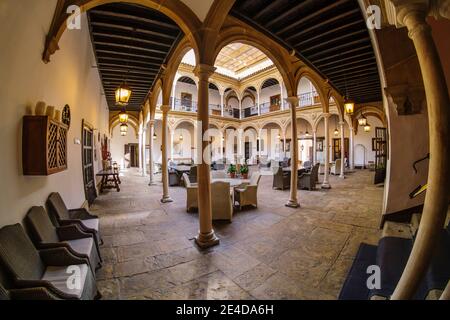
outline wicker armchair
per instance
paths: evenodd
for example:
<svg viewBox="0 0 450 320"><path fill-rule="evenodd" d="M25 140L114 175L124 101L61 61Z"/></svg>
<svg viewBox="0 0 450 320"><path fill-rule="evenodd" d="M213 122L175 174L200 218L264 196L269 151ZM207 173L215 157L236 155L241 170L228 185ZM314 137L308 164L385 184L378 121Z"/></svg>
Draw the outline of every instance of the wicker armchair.
<svg viewBox="0 0 450 320"><path fill-rule="evenodd" d="M88 265L88 260L71 254L67 248L59 248L47 249L38 251L26 234L23 228L20 224L16 224L0 228L0 260L10 277L12 287L9 291L13 298L32 300L37 299L56 299L79 300L90 300L100 298L100 294L97 289L95 277ZM67 285L72 283L74 286Z"/></svg>
<svg viewBox="0 0 450 320"><path fill-rule="evenodd" d="M197 184L190 183L190 179L186 173L183 174L183 178L185 185L187 194L186 199L186 211L190 213L192 209L198 209L198 191Z"/></svg>
<svg viewBox="0 0 450 320"><path fill-rule="evenodd" d="M83 208L73 209L68 209L65 204L59 193L55 192L50 194L48 198L47 203L50 218L55 226L64 226L68 225L75 224L83 231L94 235L94 239L98 245L103 243L100 235L99 228L99 220L97 216L90 214L87 210Z"/></svg>
<svg viewBox="0 0 450 320"><path fill-rule="evenodd" d="M214 205L212 215L212 220L226 220L232 222L233 212L232 200L230 192L230 184L226 182L221 181L217 181L211 184L211 200Z"/></svg>
<svg viewBox="0 0 450 320"><path fill-rule="evenodd" d="M260 173L255 172L251 177L249 184L244 184L235 188L234 189L234 201L239 203L240 210L245 206L252 205L256 207L258 206L257 195L258 187L261 177Z"/></svg>
<svg viewBox="0 0 450 320"><path fill-rule="evenodd" d="M45 249L62 247L67 249L72 254L79 257L88 259L91 269L95 274L95 270L101 267L100 251L93 238L92 234L84 232L76 225L72 225L56 227L52 224L44 208L35 206L31 208L27 215L26 214L25 222L30 234L30 236L35 245L39 249Z"/></svg>
<svg viewBox="0 0 450 320"><path fill-rule="evenodd" d="M331 174L336 175L340 175L341 173L341 159L336 159L336 160L332 165L330 171Z"/></svg>
<svg viewBox="0 0 450 320"><path fill-rule="evenodd" d="M169 186L179 186L180 184L180 178L175 170L171 168L168 169L168 174Z"/></svg>
<svg viewBox="0 0 450 320"><path fill-rule="evenodd" d="M273 189L278 189L282 190L289 189L290 187L290 171L283 171L283 168L279 167L275 169L273 177Z"/></svg>
<svg viewBox="0 0 450 320"><path fill-rule="evenodd" d="M299 176L298 181L298 188L301 189L315 190L317 182L318 182L318 176L319 168L320 164L316 164L309 173L304 173Z"/></svg>

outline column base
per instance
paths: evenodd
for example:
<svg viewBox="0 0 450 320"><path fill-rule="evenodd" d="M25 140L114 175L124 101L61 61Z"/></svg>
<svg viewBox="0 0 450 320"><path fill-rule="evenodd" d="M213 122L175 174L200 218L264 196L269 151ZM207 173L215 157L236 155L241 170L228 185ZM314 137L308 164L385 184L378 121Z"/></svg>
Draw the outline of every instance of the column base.
<svg viewBox="0 0 450 320"><path fill-rule="evenodd" d="M345 176L344 175L340 175L339 178L341 179L345 179Z"/></svg>
<svg viewBox="0 0 450 320"><path fill-rule="evenodd" d="M212 230L211 232L206 234L200 233L195 237L195 243L202 249L206 249L217 245L220 243L220 239L216 236L214 231Z"/></svg>
<svg viewBox="0 0 450 320"><path fill-rule="evenodd" d="M297 201L289 200L285 205L286 207L293 208L299 208L300 206L300 205Z"/></svg>
<svg viewBox="0 0 450 320"><path fill-rule="evenodd" d="M323 183L321 187L323 189L331 189L331 185L327 182L325 183Z"/></svg>
<svg viewBox="0 0 450 320"><path fill-rule="evenodd" d="M149 186L154 186L157 184L153 181L150 181L148 185Z"/></svg>
<svg viewBox="0 0 450 320"><path fill-rule="evenodd" d="M169 203L173 202L173 199L169 196L162 196L164 197L160 200L161 202L162 203Z"/></svg>

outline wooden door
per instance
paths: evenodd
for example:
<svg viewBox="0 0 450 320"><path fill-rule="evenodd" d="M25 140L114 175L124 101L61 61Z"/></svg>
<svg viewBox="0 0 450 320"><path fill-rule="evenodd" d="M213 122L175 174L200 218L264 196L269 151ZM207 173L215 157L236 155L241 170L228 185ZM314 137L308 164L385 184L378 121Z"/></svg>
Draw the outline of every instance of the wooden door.
<svg viewBox="0 0 450 320"><path fill-rule="evenodd" d="M82 123L82 158L83 176L85 195L86 201L87 199L89 206L93 203L97 196L94 169L93 159L94 145L94 141L93 128L89 125L83 120Z"/></svg>
<svg viewBox="0 0 450 320"><path fill-rule="evenodd" d="M250 153L251 143L249 142L245 142L245 160L251 159L250 158Z"/></svg>
<svg viewBox="0 0 450 320"><path fill-rule="evenodd" d="M375 153L376 151L375 160L375 175L374 182L375 184L384 183L386 176L387 154L387 129L378 127L375 130Z"/></svg>
<svg viewBox="0 0 450 320"><path fill-rule="evenodd" d="M337 138L333 139L333 159L331 160L335 161L341 158L341 140L340 138ZM349 152L349 140L350 139L346 138L344 140L344 155L347 159L348 158Z"/></svg>

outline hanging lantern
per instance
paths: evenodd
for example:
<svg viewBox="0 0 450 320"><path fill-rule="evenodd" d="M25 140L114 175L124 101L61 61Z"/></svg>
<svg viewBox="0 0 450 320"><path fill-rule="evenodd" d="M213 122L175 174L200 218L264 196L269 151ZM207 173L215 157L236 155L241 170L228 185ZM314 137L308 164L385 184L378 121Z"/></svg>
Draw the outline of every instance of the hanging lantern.
<svg viewBox="0 0 450 320"><path fill-rule="evenodd" d="M124 107L119 114L119 119L120 123L127 123L128 121L129 116L128 115Z"/></svg>
<svg viewBox="0 0 450 320"><path fill-rule="evenodd" d="M153 135L153 140L156 140L157 138L157 136L155 132Z"/></svg>
<svg viewBox="0 0 450 320"><path fill-rule="evenodd" d="M278 141L279 140L281 140L281 135L279 133L277 136Z"/></svg>
<svg viewBox="0 0 450 320"><path fill-rule="evenodd" d="M309 134L308 129L305 134L306 137L310 137L310 132Z"/></svg>
<svg viewBox="0 0 450 320"><path fill-rule="evenodd" d="M371 130L371 125L369 123L366 123L365 127L364 125L364 131L366 132L370 132Z"/></svg>
<svg viewBox="0 0 450 320"><path fill-rule="evenodd" d="M126 136L128 132L128 125L124 123L123 122L120 126L120 130L121 136Z"/></svg>
<svg viewBox="0 0 450 320"><path fill-rule="evenodd" d="M367 124L367 120L364 116L363 114L361 117L361 118L358 119L358 124L361 126L366 126Z"/></svg>
<svg viewBox="0 0 450 320"><path fill-rule="evenodd" d="M344 109L346 114L351 115L354 113L354 109L355 105L354 101L347 99L346 100L344 104Z"/></svg>
<svg viewBox="0 0 450 320"><path fill-rule="evenodd" d="M182 134L180 134L179 139L181 141L183 141L184 138Z"/></svg>
<svg viewBox="0 0 450 320"><path fill-rule="evenodd" d="M123 106L127 105L130 99L132 93L131 88L125 83L127 82L124 82L116 89L115 94L116 104L119 105L123 105Z"/></svg>
<svg viewBox="0 0 450 320"><path fill-rule="evenodd" d="M334 134L335 136L339 135L339 130L336 128L335 127Z"/></svg>

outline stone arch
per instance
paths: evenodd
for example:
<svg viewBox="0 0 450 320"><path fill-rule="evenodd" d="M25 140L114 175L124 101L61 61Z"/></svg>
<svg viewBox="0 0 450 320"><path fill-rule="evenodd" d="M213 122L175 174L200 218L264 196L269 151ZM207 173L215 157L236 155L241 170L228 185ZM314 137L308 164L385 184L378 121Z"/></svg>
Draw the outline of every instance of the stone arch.
<svg viewBox="0 0 450 320"><path fill-rule="evenodd" d="M155 0L126 0L127 3L140 5L160 12L164 14L175 22L180 28L189 40L190 43L193 48L197 58L199 58L199 49L201 41L200 36L197 31L201 28L202 23L194 12L185 4L180 0L163 1ZM50 62L50 56L56 52L59 48L58 44L67 27L66 21L70 17L66 9L71 5L76 5L80 8L80 12L84 13L91 9L101 5L112 3L125 2L121 0L80 0L76 1L59 1L53 18L49 32L46 38L45 47L43 55L43 59L45 63Z"/></svg>
<svg viewBox="0 0 450 320"><path fill-rule="evenodd" d="M263 89L263 86L267 81L272 80L272 79L277 81L279 86L281 87L281 83L279 79L275 77L271 76L268 77L263 79L258 85L257 91L258 90L260 93Z"/></svg>
<svg viewBox="0 0 450 320"><path fill-rule="evenodd" d="M313 131L316 131L319 124L324 117L323 114L320 114L315 120L313 124ZM339 113L330 112L331 115L337 115L339 119Z"/></svg>
<svg viewBox="0 0 450 320"><path fill-rule="evenodd" d="M175 130L183 123L188 123L193 125L195 129L196 125L196 123L193 119L187 118L183 118L181 119L177 119L171 126L171 130Z"/></svg>
<svg viewBox="0 0 450 320"><path fill-rule="evenodd" d="M136 138L138 138L140 126L140 123L138 118L131 114L128 114L128 122L127 124L131 126L134 130L136 135ZM112 138L113 129L120 124L119 118L119 114L117 114L111 118L109 122L109 133Z"/></svg>
<svg viewBox="0 0 450 320"><path fill-rule="evenodd" d="M280 73L287 90L288 95L291 96L294 92L293 88L294 80L291 70L291 58L288 51L280 46L280 45L268 37L256 31L241 24L241 22L233 18L227 18L235 25L221 30L215 50L210 58L210 63L213 65L222 48L233 42L238 42L247 44L253 46L261 51L269 58L270 58L277 68Z"/></svg>
<svg viewBox="0 0 450 320"><path fill-rule="evenodd" d="M386 117L386 116L383 111L376 107L372 106L363 106L357 110L352 118L352 124L354 128L358 127L357 123L359 116L360 118L363 114L369 116L373 116L379 119L387 129L388 125Z"/></svg>
<svg viewBox="0 0 450 320"><path fill-rule="evenodd" d="M298 93L298 88L300 84L301 78L305 78L310 81L315 88L320 98L324 112L328 112L327 108L328 106L328 97L325 91L324 90L322 83L323 82L321 78L308 70L307 71L300 69L297 74L295 78L295 88L296 96Z"/></svg>

